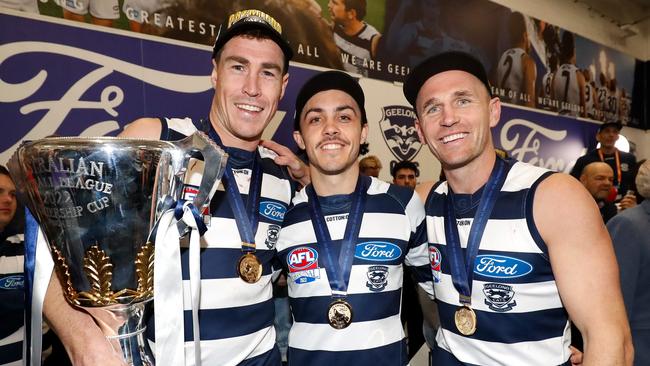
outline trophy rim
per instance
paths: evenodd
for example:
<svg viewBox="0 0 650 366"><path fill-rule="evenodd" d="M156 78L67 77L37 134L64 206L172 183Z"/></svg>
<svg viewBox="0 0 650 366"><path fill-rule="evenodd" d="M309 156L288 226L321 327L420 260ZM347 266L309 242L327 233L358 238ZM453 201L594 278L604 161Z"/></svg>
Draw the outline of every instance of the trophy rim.
<svg viewBox="0 0 650 366"><path fill-rule="evenodd" d="M63 142L130 142L147 143L159 145L169 145L170 142L156 139L123 137L115 136L98 136L94 137L72 136L51 136L33 140L23 140L16 152L21 148L29 146L33 146L41 143L62 141Z"/></svg>

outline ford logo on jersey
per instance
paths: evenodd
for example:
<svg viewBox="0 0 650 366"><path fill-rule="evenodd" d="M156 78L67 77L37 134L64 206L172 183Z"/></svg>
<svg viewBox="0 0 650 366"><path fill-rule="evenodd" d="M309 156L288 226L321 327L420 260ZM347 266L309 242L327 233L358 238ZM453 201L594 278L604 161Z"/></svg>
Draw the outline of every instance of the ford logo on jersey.
<svg viewBox="0 0 650 366"><path fill-rule="evenodd" d="M12 276L0 277L0 289L7 290L20 290L24 289L24 275L10 275Z"/></svg>
<svg viewBox="0 0 650 366"><path fill-rule="evenodd" d="M487 277L504 279L521 277L531 272L534 267L529 263L519 259L506 256L496 255L479 255L476 257L475 264L474 273Z"/></svg>
<svg viewBox="0 0 650 366"><path fill-rule="evenodd" d="M312 248L306 247L300 247L290 251L287 256L287 261L288 267L290 272L297 272L306 270L317 269L318 267L318 252Z"/></svg>
<svg viewBox="0 0 650 366"><path fill-rule="evenodd" d="M282 205L278 203L270 201L261 201L260 204L259 211L261 215L273 221L282 222L284 218L286 212L286 208Z"/></svg>
<svg viewBox="0 0 650 366"><path fill-rule="evenodd" d="M372 261L390 261L399 258L401 254L401 250L399 246L388 242L365 242L356 245L355 254L355 258Z"/></svg>

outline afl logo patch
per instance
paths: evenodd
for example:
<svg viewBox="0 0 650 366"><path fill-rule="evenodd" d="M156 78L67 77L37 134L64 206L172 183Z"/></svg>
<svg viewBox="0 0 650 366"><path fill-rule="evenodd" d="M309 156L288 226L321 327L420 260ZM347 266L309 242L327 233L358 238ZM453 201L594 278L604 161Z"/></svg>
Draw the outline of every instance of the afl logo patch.
<svg viewBox="0 0 650 366"><path fill-rule="evenodd" d="M269 201L260 201L259 211L260 215L268 219L278 222L282 222L284 218L286 212L286 208L281 204L275 202Z"/></svg>
<svg viewBox="0 0 650 366"><path fill-rule="evenodd" d="M429 252L431 269L433 276L434 283L440 283L441 265L441 254L439 250L434 246L429 246Z"/></svg>
<svg viewBox="0 0 650 366"><path fill-rule="evenodd" d="M287 264L290 272L297 272L306 270L317 269L318 267L318 252L312 248L306 247L300 247L290 251L287 256Z"/></svg>

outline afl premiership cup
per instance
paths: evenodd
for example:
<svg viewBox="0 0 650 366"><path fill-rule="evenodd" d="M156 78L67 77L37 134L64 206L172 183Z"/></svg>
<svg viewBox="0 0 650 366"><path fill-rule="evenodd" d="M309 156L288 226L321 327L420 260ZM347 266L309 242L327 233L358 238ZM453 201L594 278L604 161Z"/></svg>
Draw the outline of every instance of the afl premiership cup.
<svg viewBox="0 0 650 366"><path fill-rule="evenodd" d="M198 214L208 207L225 168L227 155L203 133L198 132L182 140L173 142L105 137L92 138L70 137L54 137L23 143L9 161L8 166L22 200L35 216L47 241L64 294L69 303L81 307L94 317L116 352L120 352L128 365L154 365L155 361L144 334L144 307L153 297L154 252L156 223L164 212L173 208L182 197L184 176L191 158L200 153L205 161L203 177L193 202Z"/></svg>

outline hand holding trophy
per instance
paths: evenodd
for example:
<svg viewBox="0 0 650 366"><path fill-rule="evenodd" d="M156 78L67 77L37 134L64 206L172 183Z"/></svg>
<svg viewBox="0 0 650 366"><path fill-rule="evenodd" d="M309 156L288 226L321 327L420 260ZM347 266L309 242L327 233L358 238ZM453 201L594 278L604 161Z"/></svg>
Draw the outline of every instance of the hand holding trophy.
<svg viewBox="0 0 650 366"><path fill-rule="evenodd" d="M155 361L144 335L143 317L146 303L153 299L154 243L156 224L164 212L175 207L181 198L183 191L183 178L191 156L199 152L206 163L199 191L192 202L198 213L208 206L224 171L227 155L204 134L198 132L183 140L171 142L103 137L93 138L61 137L49 138L23 143L8 163L9 170L16 184L21 199L35 216L47 241L64 294L69 303L83 308L92 315L116 351L121 353L128 365L153 365Z"/></svg>

